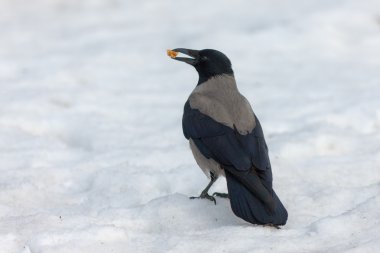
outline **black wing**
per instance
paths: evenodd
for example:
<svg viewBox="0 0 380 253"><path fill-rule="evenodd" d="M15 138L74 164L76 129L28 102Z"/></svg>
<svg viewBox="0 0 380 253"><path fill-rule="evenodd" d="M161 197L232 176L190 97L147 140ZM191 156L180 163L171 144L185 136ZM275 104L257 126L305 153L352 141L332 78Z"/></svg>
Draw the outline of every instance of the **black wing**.
<svg viewBox="0 0 380 253"><path fill-rule="evenodd" d="M236 215L250 222L262 224L269 223L274 223L273 219L267 220L269 216L273 218L273 214L277 211L277 206L279 201L272 188L272 175L268 152L261 126L256 117L256 126L252 131L246 135L241 135L238 131L220 123L196 109L191 109L188 100L185 106L182 124L184 134L187 139L192 139L199 150L205 157L213 159L222 165L226 172L227 184L230 196L232 208ZM246 215L250 212L255 215Z"/></svg>
<svg viewBox="0 0 380 253"><path fill-rule="evenodd" d="M184 135L187 139L192 139L205 157L214 159L221 164L227 166L233 166L236 170L244 172L251 170L253 166L260 172L271 171L271 167L266 143L260 123L256 117L256 127L249 133L245 135L241 135L238 131L220 123L196 109L191 109L188 100L185 105L183 118L182 122ZM270 175L266 175L265 181L272 182L271 172ZM268 185L270 189L272 185Z"/></svg>

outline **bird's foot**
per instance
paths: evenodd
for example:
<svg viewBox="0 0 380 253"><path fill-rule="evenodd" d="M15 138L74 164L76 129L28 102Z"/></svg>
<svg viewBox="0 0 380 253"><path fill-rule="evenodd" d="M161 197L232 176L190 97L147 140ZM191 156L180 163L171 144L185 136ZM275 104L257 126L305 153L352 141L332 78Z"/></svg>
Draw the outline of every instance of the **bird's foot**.
<svg viewBox="0 0 380 253"><path fill-rule="evenodd" d="M229 198L229 194L227 193L223 193L215 192L211 195L214 196L222 198Z"/></svg>
<svg viewBox="0 0 380 253"><path fill-rule="evenodd" d="M214 202L215 206L216 204L216 199L212 196L211 196L206 192L203 191L200 196L196 197L190 197L190 199L196 199L200 198L203 199L207 199Z"/></svg>

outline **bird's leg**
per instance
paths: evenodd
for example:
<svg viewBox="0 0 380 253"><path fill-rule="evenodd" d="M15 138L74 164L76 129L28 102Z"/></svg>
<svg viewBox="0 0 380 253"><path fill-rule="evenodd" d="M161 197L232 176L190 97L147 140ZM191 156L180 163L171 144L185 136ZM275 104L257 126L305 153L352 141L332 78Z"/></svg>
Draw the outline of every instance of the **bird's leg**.
<svg viewBox="0 0 380 253"><path fill-rule="evenodd" d="M229 195L230 194L226 193L215 192L211 195L214 196L222 198L228 198L229 200ZM236 128L234 124L235 129L236 131ZM223 166L222 168L224 169Z"/></svg>
<svg viewBox="0 0 380 253"><path fill-rule="evenodd" d="M209 183L206 187L198 197L190 197L190 199L195 199L199 198L203 199L205 198L209 200L214 202L215 206L216 205L216 201L214 197L209 195L208 192L208 191L213 184L217 179L218 178L214 173L210 172L210 175L211 179Z"/></svg>
<svg viewBox="0 0 380 253"><path fill-rule="evenodd" d="M222 198L229 198L229 194L227 193L214 192L212 195L212 196L216 196Z"/></svg>

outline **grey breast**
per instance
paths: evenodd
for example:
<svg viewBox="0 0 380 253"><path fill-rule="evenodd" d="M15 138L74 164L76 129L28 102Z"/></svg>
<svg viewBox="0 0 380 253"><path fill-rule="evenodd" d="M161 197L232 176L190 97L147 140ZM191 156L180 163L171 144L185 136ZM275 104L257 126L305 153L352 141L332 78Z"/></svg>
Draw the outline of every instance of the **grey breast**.
<svg viewBox="0 0 380 253"><path fill-rule="evenodd" d="M210 79L195 88L189 98L191 108L197 109L202 113L212 118L216 121L233 129L236 128L240 134L245 135L251 132L254 128L256 124L253 111L247 99L238 91L234 77L231 75L220 75Z"/></svg>

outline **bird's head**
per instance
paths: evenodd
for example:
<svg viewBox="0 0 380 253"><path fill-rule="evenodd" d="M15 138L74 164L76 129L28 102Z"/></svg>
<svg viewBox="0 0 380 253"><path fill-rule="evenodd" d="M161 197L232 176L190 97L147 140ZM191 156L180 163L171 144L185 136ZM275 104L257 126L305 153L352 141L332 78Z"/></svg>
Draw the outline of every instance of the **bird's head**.
<svg viewBox="0 0 380 253"><path fill-rule="evenodd" d="M196 50L181 48L177 48L172 50L168 50L168 55L173 59L187 63L195 67L199 75L199 80L198 84L200 84L215 76L226 74L229 75L233 75L233 72L230 60L222 53L216 50L210 49ZM181 53L190 57L177 57L178 53Z"/></svg>

